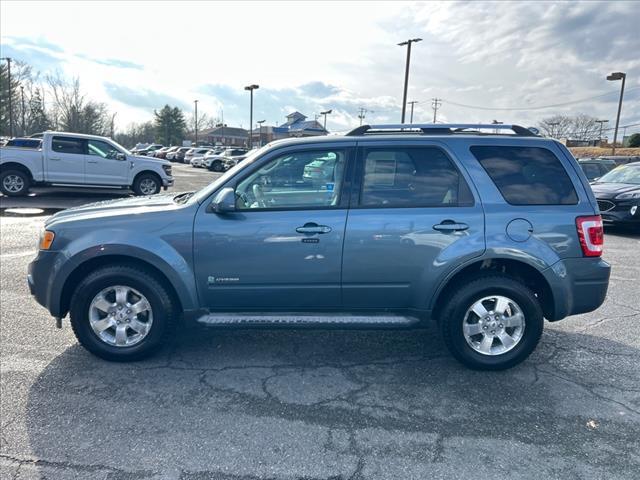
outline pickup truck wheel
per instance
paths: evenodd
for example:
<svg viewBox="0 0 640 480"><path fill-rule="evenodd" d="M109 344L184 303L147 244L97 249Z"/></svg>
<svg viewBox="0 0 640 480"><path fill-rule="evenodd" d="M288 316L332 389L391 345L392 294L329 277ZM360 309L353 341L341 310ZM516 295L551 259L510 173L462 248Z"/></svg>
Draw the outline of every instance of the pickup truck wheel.
<svg viewBox="0 0 640 480"><path fill-rule="evenodd" d="M71 323L74 333L80 344L93 354L110 361L135 361L149 356L154 353L166 343L173 329L175 309L171 298L165 287L152 275L142 269L121 265L101 268L91 273L77 287L72 297L70 312Z"/></svg>
<svg viewBox="0 0 640 480"><path fill-rule="evenodd" d="M160 192L161 188L161 181L159 177L155 174L151 173L142 173L134 180L133 190L136 195L143 196L156 194Z"/></svg>
<svg viewBox="0 0 640 480"><path fill-rule="evenodd" d="M20 170L9 170L1 172L0 176L0 190L4 195L11 196L22 196L28 193L31 182L29 176Z"/></svg>
<svg viewBox="0 0 640 480"><path fill-rule="evenodd" d="M482 370L503 370L513 367L527 358L538 344L543 328L543 313L538 299L530 289L516 279L501 275L486 275L471 281L449 298L439 317L440 328L446 345L453 356L463 364L473 369Z"/></svg>

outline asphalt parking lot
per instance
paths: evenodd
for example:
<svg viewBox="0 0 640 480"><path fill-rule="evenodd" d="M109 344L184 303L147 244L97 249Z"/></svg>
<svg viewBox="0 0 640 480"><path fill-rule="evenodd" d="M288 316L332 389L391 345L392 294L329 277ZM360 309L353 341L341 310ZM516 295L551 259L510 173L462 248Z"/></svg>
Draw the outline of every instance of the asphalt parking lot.
<svg viewBox="0 0 640 480"><path fill-rule="evenodd" d="M540 344L528 361L510 371L490 373L469 371L449 357L435 329L404 331L219 331L200 329L179 332L172 345L153 359L133 364L114 364L97 359L78 346L67 321L59 331L45 310L30 298L25 279L27 265L35 253L35 241L46 215L28 216L6 213L0 219L1 237L0 292L0 478L29 479L34 478L230 480L295 479L307 480L480 478L503 479L624 479L637 478L640 470L640 236L612 229L606 232L605 259L613 265L609 296L598 311L547 325ZM53 197L64 206L78 201L78 195L44 191L15 205L0 199L1 208L45 208ZM215 174L177 165L176 193L208 183Z"/></svg>

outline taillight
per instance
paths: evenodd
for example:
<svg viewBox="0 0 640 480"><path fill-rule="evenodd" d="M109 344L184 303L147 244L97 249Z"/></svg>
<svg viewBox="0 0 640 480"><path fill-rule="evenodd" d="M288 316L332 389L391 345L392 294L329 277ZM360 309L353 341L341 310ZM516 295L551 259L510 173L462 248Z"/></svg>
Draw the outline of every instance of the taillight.
<svg viewBox="0 0 640 480"><path fill-rule="evenodd" d="M584 216L576 218L576 225L580 243L584 256L591 257L596 257L602 255L604 239L603 224L600 214L596 216Z"/></svg>

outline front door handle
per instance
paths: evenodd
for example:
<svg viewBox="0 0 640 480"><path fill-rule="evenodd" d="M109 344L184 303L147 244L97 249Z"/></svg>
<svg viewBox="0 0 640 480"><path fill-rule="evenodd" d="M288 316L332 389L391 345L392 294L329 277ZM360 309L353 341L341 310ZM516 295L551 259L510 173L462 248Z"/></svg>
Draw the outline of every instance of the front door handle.
<svg viewBox="0 0 640 480"><path fill-rule="evenodd" d="M96 160L87 160L87 163L93 164L97 164L99 162Z"/></svg>
<svg viewBox="0 0 640 480"><path fill-rule="evenodd" d="M459 231L463 231L468 229L470 227L464 223L458 223L452 220L446 220L438 224L434 225L433 228L434 230L446 232Z"/></svg>
<svg viewBox="0 0 640 480"><path fill-rule="evenodd" d="M54 157L50 157L49 160L52 161L60 161L61 159L62 158Z"/></svg>
<svg viewBox="0 0 640 480"><path fill-rule="evenodd" d="M298 233L309 234L325 234L331 232L331 227L310 222L301 227L297 227L296 230Z"/></svg>

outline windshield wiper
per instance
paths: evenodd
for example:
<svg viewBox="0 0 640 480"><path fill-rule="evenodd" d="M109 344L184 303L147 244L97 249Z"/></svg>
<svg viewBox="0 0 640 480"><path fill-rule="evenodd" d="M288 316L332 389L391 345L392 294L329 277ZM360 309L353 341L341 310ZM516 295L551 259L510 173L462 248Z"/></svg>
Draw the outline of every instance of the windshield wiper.
<svg viewBox="0 0 640 480"><path fill-rule="evenodd" d="M173 199L174 202L179 204L184 203L196 193L192 191L190 192L186 192L176 195Z"/></svg>

